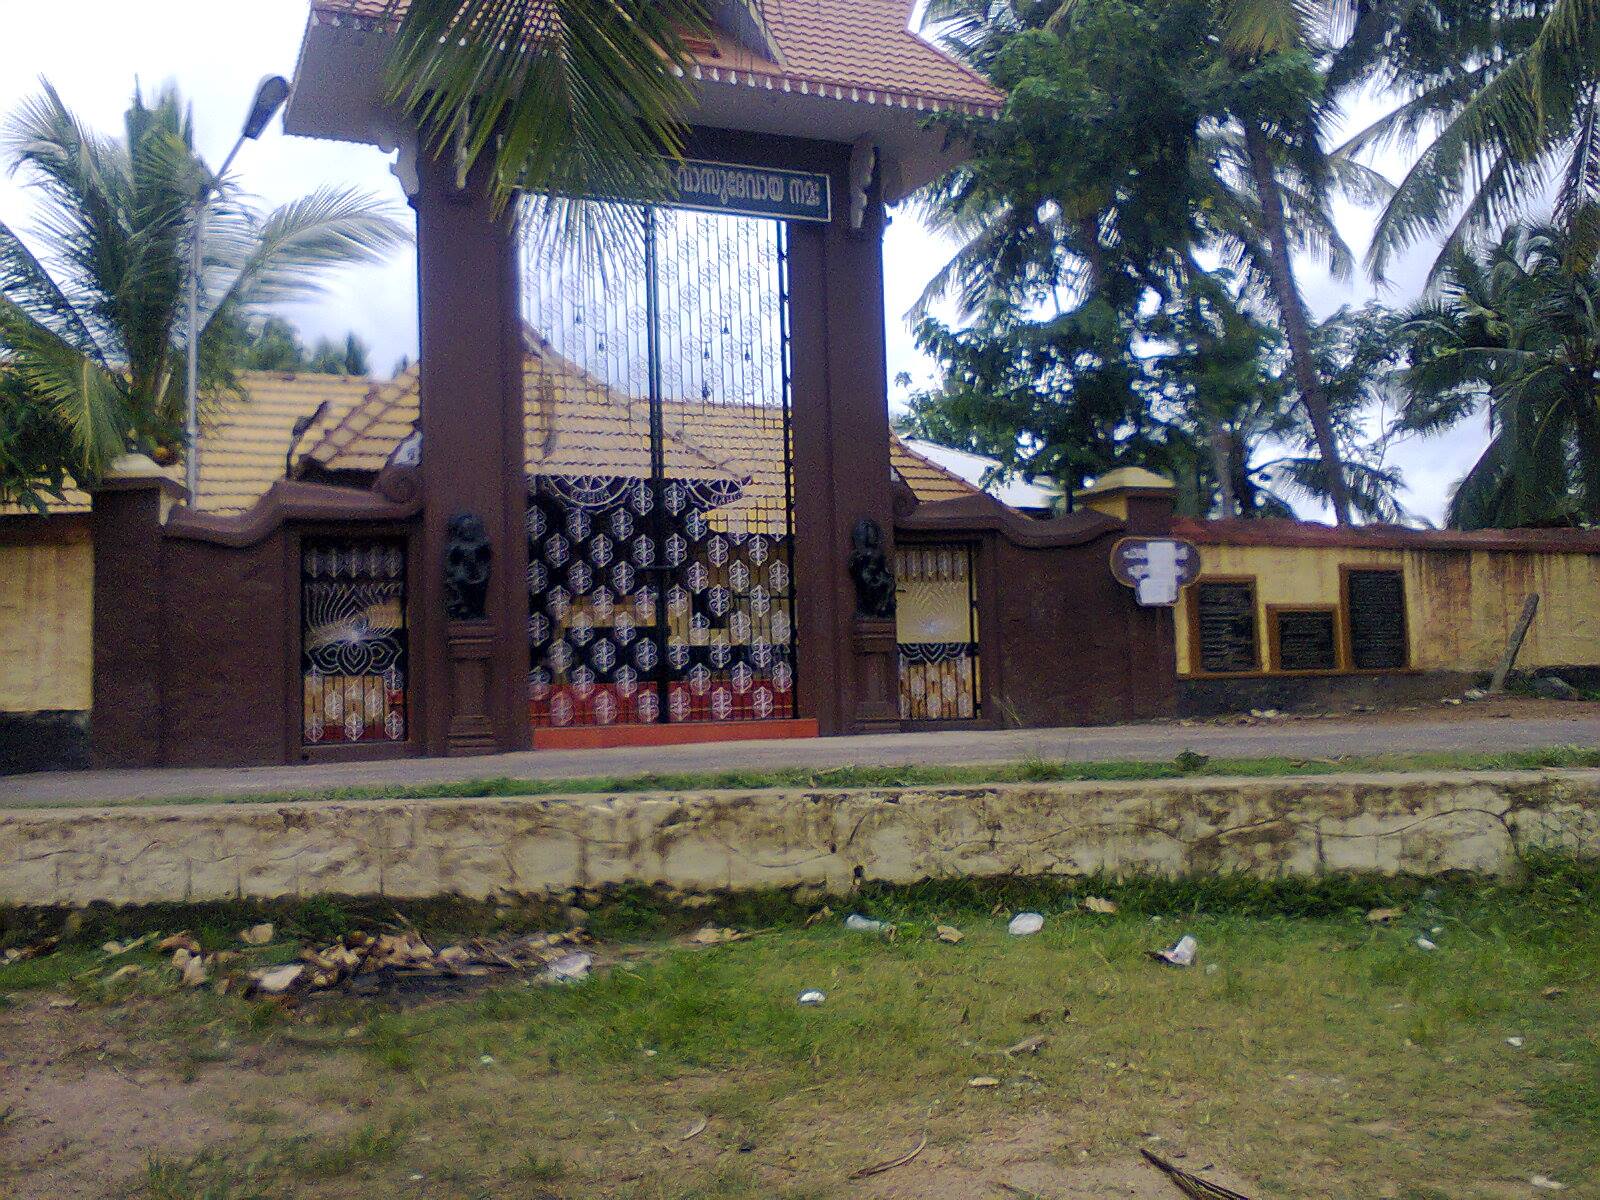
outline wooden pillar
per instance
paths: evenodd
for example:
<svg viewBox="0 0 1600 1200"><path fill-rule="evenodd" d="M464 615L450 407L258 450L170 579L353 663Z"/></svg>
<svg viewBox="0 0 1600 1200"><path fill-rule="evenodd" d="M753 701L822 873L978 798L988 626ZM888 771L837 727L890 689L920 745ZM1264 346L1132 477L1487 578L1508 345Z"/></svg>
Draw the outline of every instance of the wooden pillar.
<svg viewBox="0 0 1600 1200"><path fill-rule="evenodd" d="M528 747L531 740L526 702L527 648L523 362L518 282L520 267L513 206L495 214L478 169L460 189L449 158L422 157L415 206L417 212L420 318L420 398L425 506L422 539L419 674L425 754L479 753ZM490 546L490 579L482 619L446 621L445 561L451 518L468 513L480 518Z"/></svg>
<svg viewBox="0 0 1600 1200"><path fill-rule="evenodd" d="M854 588L847 567L853 526L865 516L883 529L885 549L892 563L893 514L890 481L882 260L883 209L874 197L860 231L850 230L845 164L847 149L831 163L834 219L826 225L791 223L789 235L793 396L799 697L801 715L816 716L822 733L839 733L885 727L884 692L898 690L884 674L885 638L877 627L858 637Z"/></svg>

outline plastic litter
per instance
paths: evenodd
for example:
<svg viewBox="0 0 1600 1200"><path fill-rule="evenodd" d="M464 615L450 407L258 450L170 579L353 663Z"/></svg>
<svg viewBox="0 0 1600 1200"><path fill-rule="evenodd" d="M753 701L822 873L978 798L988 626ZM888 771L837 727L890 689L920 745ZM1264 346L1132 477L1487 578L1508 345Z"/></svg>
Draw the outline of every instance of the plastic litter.
<svg viewBox="0 0 1600 1200"><path fill-rule="evenodd" d="M1566 1188L1565 1184L1547 1176L1541 1175L1535 1175L1530 1180L1531 1186L1537 1189L1558 1191Z"/></svg>
<svg viewBox="0 0 1600 1200"><path fill-rule="evenodd" d="M1152 957L1171 966L1182 967L1190 967L1194 963L1198 947L1196 939L1191 935L1185 934L1171 946L1163 950L1150 952Z"/></svg>
<svg viewBox="0 0 1600 1200"><path fill-rule="evenodd" d="M854 913L848 916L845 921L846 928L857 931L866 932L875 932L883 930L885 926L884 922Z"/></svg>
<svg viewBox="0 0 1600 1200"><path fill-rule="evenodd" d="M1044 918L1041 914L1033 912L1023 912L1014 916L1008 925L1008 933L1013 936L1027 936L1035 934L1042 930L1044 923Z"/></svg>
<svg viewBox="0 0 1600 1200"><path fill-rule="evenodd" d="M548 965L546 972L547 977L553 981L578 981L587 977L594 961L592 956L586 952L578 951L565 954L555 960Z"/></svg>
<svg viewBox="0 0 1600 1200"><path fill-rule="evenodd" d="M1521 1036L1510 1036L1505 1039L1506 1044L1514 1048L1522 1048L1525 1043L1525 1039Z"/></svg>
<svg viewBox="0 0 1600 1200"><path fill-rule="evenodd" d="M826 1000L826 993L813 989L804 991L798 996L798 1003L803 1006L815 1006L820 1005Z"/></svg>
<svg viewBox="0 0 1600 1200"><path fill-rule="evenodd" d="M1437 945L1425 935L1420 935L1415 939L1415 943L1422 951L1433 951L1437 949Z"/></svg>

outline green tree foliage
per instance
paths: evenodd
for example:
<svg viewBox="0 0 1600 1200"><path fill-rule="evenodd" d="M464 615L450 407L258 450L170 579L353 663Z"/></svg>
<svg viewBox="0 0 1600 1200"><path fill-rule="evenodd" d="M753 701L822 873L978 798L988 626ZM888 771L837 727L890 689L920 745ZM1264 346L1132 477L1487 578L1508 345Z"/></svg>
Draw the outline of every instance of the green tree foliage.
<svg viewBox="0 0 1600 1200"><path fill-rule="evenodd" d="M1127 357L1135 330L1151 305L1193 312L1203 292L1216 320L1238 324L1222 310L1241 307L1279 327L1324 482L1320 490L1343 522L1352 510L1351 484L1340 467L1344 444L1316 366L1317 344L1290 261L1293 251L1321 252L1336 272L1348 273L1352 260L1331 219L1331 198L1341 190L1365 200L1383 187L1372 172L1323 154L1324 92L1307 14L1297 5L1213 0L1075 0L1023 10L950 0L930 13L945 22L956 47L1010 93L1000 121L962 123L977 153L938 188L929 205L935 225L965 240L962 248L926 291L917 310L954 291L967 318L982 315L968 343L1010 337L1078 354L1084 329L1097 331L1092 380L1115 378L1104 365ZM1029 456L1090 461L1104 456L1093 445L1057 450L1044 443L1028 449ZM1239 283L1224 297L1196 260L1220 257ZM1090 424L1100 424L1114 405L1099 397ZM1123 414L1137 414L1138 397L1124 397ZM938 348L937 329L924 330L926 344ZM1077 341L1068 347L1058 335L1070 329ZM1202 415L1199 425L1226 432ZM1122 451L1139 453L1137 436Z"/></svg>
<svg viewBox="0 0 1600 1200"><path fill-rule="evenodd" d="M1390 144L1423 147L1382 214L1369 254L1369 268L1380 277L1397 251L1424 238L1443 237L1436 270L1444 267L1471 237L1497 236L1510 220L1542 212L1554 186L1555 218L1579 233L1571 218L1600 199L1600 4L1592 0L1389 0L1367 5L1332 68L1331 83L1340 93L1368 89L1397 97L1401 102L1342 149L1348 155Z"/></svg>
<svg viewBox="0 0 1600 1200"><path fill-rule="evenodd" d="M59 492L65 478L92 487L108 464L130 447L172 456L181 444L185 311L197 198L206 184L218 184L206 214L207 252L201 274L201 379L208 395L236 389L236 323L258 308L306 296L332 268L380 258L407 238L403 226L369 197L344 189L323 189L265 214L247 206L228 180L214 180L194 151L191 122L181 97L170 86L149 99L136 91L120 138L108 138L85 127L48 83L9 119L0 148L35 196L38 217L27 239L0 223L0 371L29 398L24 406L6 405L0 434L0 501L38 502Z"/></svg>
<svg viewBox="0 0 1600 1200"><path fill-rule="evenodd" d="M1001 475L1058 481L1066 494L1117 465L1140 465L1161 471L1178 481L1178 511L1193 516L1292 516L1294 501L1327 503L1326 476L1316 437L1297 398L1281 334L1229 303L1226 289L1214 286L1206 300L1183 297L1143 312L1130 336L1083 326L1088 306L1049 320L978 322L956 331L930 321L919 327L920 345L941 367L941 386L913 394L899 426L902 432L995 458ZM1385 460L1384 443L1367 436L1369 414L1386 400L1398 357L1393 315L1375 307L1341 311L1312 331L1316 368L1324 382L1355 512L1366 521L1410 520L1397 497L1404 480Z"/></svg>
<svg viewBox="0 0 1600 1200"><path fill-rule="evenodd" d="M1437 433L1473 416L1487 417L1492 440L1454 491L1449 509L1450 524L1463 528L1600 523L1600 272L1592 237L1556 222L1511 226L1496 243L1452 247L1441 266L1437 290L1407 314L1404 332L1411 361L1400 377L1406 402L1398 426L1405 432ZM1600 219L1600 211L1591 206L1574 212L1574 223L1581 231Z"/></svg>

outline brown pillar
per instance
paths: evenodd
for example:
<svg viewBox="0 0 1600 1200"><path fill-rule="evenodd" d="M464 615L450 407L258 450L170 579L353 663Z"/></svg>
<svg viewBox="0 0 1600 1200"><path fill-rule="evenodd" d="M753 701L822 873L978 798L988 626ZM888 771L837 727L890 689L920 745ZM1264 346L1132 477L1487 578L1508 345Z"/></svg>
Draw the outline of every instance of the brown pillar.
<svg viewBox="0 0 1600 1200"><path fill-rule="evenodd" d="M173 480L157 475L152 472L107 479L93 495L91 514L93 553L91 760L96 767L154 766L163 763L164 586L162 521L163 507L179 490Z"/></svg>
<svg viewBox="0 0 1600 1200"><path fill-rule="evenodd" d="M790 224L791 307L799 678L801 713L815 716L823 733L837 733L883 726L886 687L883 636L857 637L854 588L847 569L853 525L863 516L878 521L892 562L893 517L888 456L887 389L881 240L883 208L874 198L861 231L850 230L844 147L832 167L834 220L826 225Z"/></svg>
<svg viewBox="0 0 1600 1200"><path fill-rule="evenodd" d="M458 190L450 160L423 156L417 197L420 322L420 393L425 513L421 542L420 671L423 743L426 754L465 753L524 748L531 743L524 689L527 672L524 515L526 497L522 371L517 248L512 208L496 216L477 172ZM491 578L482 621L447 623L444 574L448 522L462 512L481 518L491 546Z"/></svg>

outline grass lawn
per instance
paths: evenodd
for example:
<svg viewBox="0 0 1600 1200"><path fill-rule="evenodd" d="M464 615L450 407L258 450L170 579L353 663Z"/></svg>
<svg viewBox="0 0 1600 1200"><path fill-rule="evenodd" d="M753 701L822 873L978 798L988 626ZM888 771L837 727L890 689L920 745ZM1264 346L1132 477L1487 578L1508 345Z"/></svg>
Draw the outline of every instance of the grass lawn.
<svg viewBox="0 0 1600 1200"><path fill-rule="evenodd" d="M1254 777L1309 776L1357 772L1478 771L1600 767L1600 749L1563 745L1542 749L1493 752L1449 751L1307 758L1295 757L1214 758L1185 751L1168 760L1061 761L1035 758L1016 762L951 765L902 764L638 774L544 779L497 777L419 784L371 784L240 794L131 799L107 803L141 805L222 803L237 804L359 800L545 796L722 790L866 788L1061 781L1134 781L1197 777ZM0 808L72 807L75 800L20 800L0 802Z"/></svg>
<svg viewBox="0 0 1600 1200"><path fill-rule="evenodd" d="M593 912L616 965L577 985L552 989L505 982L471 997L404 1008L340 999L286 1015L273 1005L171 989L164 968L112 985L101 981L120 962L85 946L0 969L0 1112L0 1196L91 1195L240 1200L246 1197L628 1197L681 1200L744 1197L1179 1197L1137 1154L1145 1146L1252 1197L1539 1197L1535 1175L1593 1197L1600 1149L1600 871L1554 860L1517 885L1364 881L1263 885L1243 881L929 885L863 894L853 906L899 924L895 938L846 931L837 914L805 928L802 910L748 901L712 916L772 925L746 942L692 949L673 936L705 915L660 914L625 896ZM1185 971L1157 965L1143 953L1184 932L1200 939L1200 963ZM1009 938L1005 919L1024 904L1048 914L1041 935ZM908 1152L927 1139L910 1163L858 1181L850 1173ZM1093 917L1077 905L1090 892L1115 897L1120 913ZM1365 908L1384 901L1406 907L1394 924L1369 925ZM1042 1034L1043 1049L1007 1057L1005 1048ZM935 940L939 921L963 930L957 945ZM828 993L816 1008L795 1003L808 987Z"/></svg>

